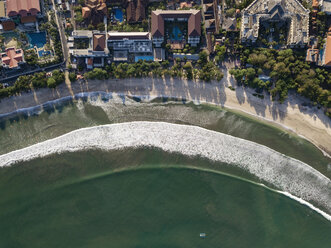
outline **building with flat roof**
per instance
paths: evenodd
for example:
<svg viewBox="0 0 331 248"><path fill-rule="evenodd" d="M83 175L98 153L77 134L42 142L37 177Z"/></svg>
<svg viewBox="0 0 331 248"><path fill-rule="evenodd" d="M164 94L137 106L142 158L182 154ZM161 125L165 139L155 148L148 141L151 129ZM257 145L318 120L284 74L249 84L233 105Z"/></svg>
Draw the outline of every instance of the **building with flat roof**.
<svg viewBox="0 0 331 248"><path fill-rule="evenodd" d="M186 42L193 46L197 46L200 42L201 30L201 10L190 9L192 10L158 10L152 11L151 20L151 31L153 42L156 47L160 47L165 40L171 41L172 43L181 44ZM182 29L179 27L181 25ZM183 30L183 25L185 27Z"/></svg>
<svg viewBox="0 0 331 248"><path fill-rule="evenodd" d="M276 24L284 23L287 27L288 31L286 39L286 44L289 46L303 46L309 42L309 11L297 0L254 0L247 8L242 11L241 40L244 42L255 42L259 36L260 25L267 23Z"/></svg>
<svg viewBox="0 0 331 248"><path fill-rule="evenodd" d="M108 32L108 46L113 56L113 61L131 61L132 62L138 59L146 59L151 60L153 53L151 37L149 32Z"/></svg>
<svg viewBox="0 0 331 248"><path fill-rule="evenodd" d="M20 67L20 65L24 63L24 53L22 49L17 49L14 47L10 47L12 48L7 48L4 53L1 53L1 60L3 67L12 69L16 69Z"/></svg>
<svg viewBox="0 0 331 248"><path fill-rule="evenodd" d="M321 5L321 10L326 13L326 14L331 15L331 0L322 0Z"/></svg>
<svg viewBox="0 0 331 248"><path fill-rule="evenodd" d="M75 30L69 38L69 53L71 54L73 63L72 66L75 68L77 64L82 62L85 64L87 69L92 69L95 67L103 67L105 64L105 58L109 57L109 52L107 44L107 37L105 32L94 31L84 30ZM86 41L86 47L82 48L75 47L75 42L79 42L80 39Z"/></svg>

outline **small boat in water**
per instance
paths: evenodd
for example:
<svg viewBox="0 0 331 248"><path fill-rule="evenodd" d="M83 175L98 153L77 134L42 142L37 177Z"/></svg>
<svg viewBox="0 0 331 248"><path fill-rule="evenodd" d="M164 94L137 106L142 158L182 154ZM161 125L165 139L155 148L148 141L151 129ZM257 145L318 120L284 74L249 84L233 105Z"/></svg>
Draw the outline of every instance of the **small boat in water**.
<svg viewBox="0 0 331 248"><path fill-rule="evenodd" d="M200 233L200 238L205 238L206 237L206 233Z"/></svg>

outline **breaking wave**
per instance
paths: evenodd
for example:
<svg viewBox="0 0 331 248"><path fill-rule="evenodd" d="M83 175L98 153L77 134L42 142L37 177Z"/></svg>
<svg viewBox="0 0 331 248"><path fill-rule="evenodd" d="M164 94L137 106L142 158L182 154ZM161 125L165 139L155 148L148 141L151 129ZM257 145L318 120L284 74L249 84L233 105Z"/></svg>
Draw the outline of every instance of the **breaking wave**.
<svg viewBox="0 0 331 248"><path fill-rule="evenodd" d="M265 146L249 141L221 133L194 126L183 125L158 122L130 122L128 123L113 124L80 129L50 140L45 141L28 147L5 154L0 156L0 166L9 166L19 162L26 161L56 153L72 152L90 149L113 150L144 147L158 148L167 152L179 153L189 156L200 156L215 161L230 164L249 172L264 181L273 185L284 194L302 203L321 214L331 221L331 216L306 201L313 201L331 213L331 180L308 165L298 160L288 157Z"/></svg>

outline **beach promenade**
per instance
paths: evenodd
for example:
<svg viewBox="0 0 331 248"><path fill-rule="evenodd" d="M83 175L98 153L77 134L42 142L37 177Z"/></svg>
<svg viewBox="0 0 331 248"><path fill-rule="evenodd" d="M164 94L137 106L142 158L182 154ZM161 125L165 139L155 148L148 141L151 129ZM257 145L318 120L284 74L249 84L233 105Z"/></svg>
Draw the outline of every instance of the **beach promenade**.
<svg viewBox="0 0 331 248"><path fill-rule="evenodd" d="M254 90L242 87L237 87L234 79L225 71L224 79L220 82L213 82L209 83L190 81L178 79L147 78L141 79L112 79L101 81L100 80L76 82L71 84L70 91L65 83L54 89L43 89L0 100L0 114L12 112L18 109L26 108L45 103L45 102L83 92L101 91L132 96L144 96L147 100L157 97L170 97L182 99L184 101L193 101L197 103L208 103L240 111L245 113L276 124L292 131L306 138L331 156L331 119L325 116L322 109L306 106L310 103L308 100L299 96L290 94L287 100L282 104L270 100L270 96L265 93L264 100L253 95ZM229 86L235 87L235 90L231 90Z"/></svg>

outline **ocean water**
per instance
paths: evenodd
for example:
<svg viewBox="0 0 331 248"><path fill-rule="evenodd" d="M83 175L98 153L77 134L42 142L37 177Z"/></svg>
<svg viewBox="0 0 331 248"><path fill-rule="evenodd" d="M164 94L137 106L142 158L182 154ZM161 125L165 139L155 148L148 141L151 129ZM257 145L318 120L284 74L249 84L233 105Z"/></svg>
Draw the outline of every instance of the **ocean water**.
<svg viewBox="0 0 331 248"><path fill-rule="evenodd" d="M171 154L151 149L140 149L109 152L89 151L50 156L0 169L0 243L2 247L162 247L311 247L328 248L331 241L331 223L309 208L287 197L250 182L208 170L212 167L209 161L198 159L192 159L176 154ZM200 238L200 233L206 233L206 238Z"/></svg>
<svg viewBox="0 0 331 248"><path fill-rule="evenodd" d="M52 155L0 169L0 247L184 247L331 247L331 222L310 208L281 194L257 184L257 178L228 164L222 164L199 158L191 158L154 149L128 149L110 152L89 151ZM42 108L31 109L27 112L0 118L0 155L47 140L80 128L112 123L135 121L160 121L198 126L228 134L262 144L291 157L301 160L331 178L331 160L323 155L313 144L291 133L229 110L207 105L196 105L170 99L158 99L149 103L141 102L140 98L115 97L108 99L97 96L48 104ZM206 238L200 238L199 233L206 233Z"/></svg>

